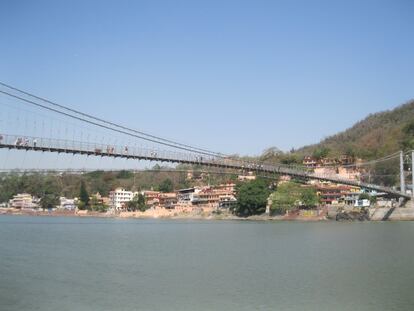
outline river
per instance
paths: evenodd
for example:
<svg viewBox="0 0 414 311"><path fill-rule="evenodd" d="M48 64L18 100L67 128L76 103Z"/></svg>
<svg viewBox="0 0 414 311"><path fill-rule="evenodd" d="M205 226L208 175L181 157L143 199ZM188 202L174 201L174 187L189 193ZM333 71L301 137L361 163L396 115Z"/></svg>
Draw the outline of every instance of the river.
<svg viewBox="0 0 414 311"><path fill-rule="evenodd" d="M414 222L378 222L350 223L318 222L312 223L292 222L207 221L153 220L53 217L0 216L0 310L234 310L414 310Z"/></svg>

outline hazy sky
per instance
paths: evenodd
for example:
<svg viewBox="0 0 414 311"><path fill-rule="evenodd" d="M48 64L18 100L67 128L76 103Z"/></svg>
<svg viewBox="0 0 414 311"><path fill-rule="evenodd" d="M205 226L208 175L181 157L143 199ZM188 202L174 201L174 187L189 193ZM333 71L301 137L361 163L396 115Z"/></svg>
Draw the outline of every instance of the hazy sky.
<svg viewBox="0 0 414 311"><path fill-rule="evenodd" d="M315 142L350 126L370 113L390 109L414 97L414 26L413 21L414 1L349 1L129 1L36 1L2 0L0 4L0 80L100 117L158 135L226 153L259 154L267 147L276 146L284 150Z"/></svg>

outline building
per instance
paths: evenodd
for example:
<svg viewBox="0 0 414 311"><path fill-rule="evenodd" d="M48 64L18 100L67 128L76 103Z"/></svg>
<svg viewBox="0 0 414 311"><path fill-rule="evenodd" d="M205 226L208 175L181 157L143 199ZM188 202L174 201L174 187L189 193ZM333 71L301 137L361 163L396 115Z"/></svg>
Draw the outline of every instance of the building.
<svg viewBox="0 0 414 311"><path fill-rule="evenodd" d="M235 196L233 195L224 195L219 197L218 208L227 209L235 206L236 204L237 206L237 200Z"/></svg>
<svg viewBox="0 0 414 311"><path fill-rule="evenodd" d="M174 208L177 203L177 193L160 193L158 197L159 205L165 208L170 209Z"/></svg>
<svg viewBox="0 0 414 311"><path fill-rule="evenodd" d="M233 183L220 184L222 185L212 186L198 187L186 189L179 190L177 193L178 204L185 205L201 206L208 207L217 208L221 206L223 207L228 207L236 202L235 193L235 184Z"/></svg>
<svg viewBox="0 0 414 311"><path fill-rule="evenodd" d="M158 191L148 190L146 190L141 192L141 194L145 197L146 203L150 206L154 206L159 205L159 198L160 192Z"/></svg>
<svg viewBox="0 0 414 311"><path fill-rule="evenodd" d="M77 205L76 204L77 199L69 199L65 197L60 197L59 200L60 202L59 209L71 210L75 210Z"/></svg>
<svg viewBox="0 0 414 311"><path fill-rule="evenodd" d="M110 199L111 198L102 196L98 191L97 193L89 197L90 201L94 204L105 206L110 206Z"/></svg>
<svg viewBox="0 0 414 311"><path fill-rule="evenodd" d="M315 167L313 171L314 171L314 173L319 175L330 176L335 177L337 174L337 170L335 167L331 167L317 166L319 167Z"/></svg>
<svg viewBox="0 0 414 311"><path fill-rule="evenodd" d="M319 162L318 159L315 158L310 156L305 156L302 163L304 163L302 164L308 168L313 168L317 167Z"/></svg>
<svg viewBox="0 0 414 311"><path fill-rule="evenodd" d="M9 202L9 206L13 208L37 208L38 206L39 200L34 199L31 194L25 193L21 193L23 194L18 194L14 196L13 197Z"/></svg>
<svg viewBox="0 0 414 311"><path fill-rule="evenodd" d="M369 207L370 205L370 200L366 199L361 199L363 200L358 200L354 203L354 207Z"/></svg>
<svg viewBox="0 0 414 311"><path fill-rule="evenodd" d="M330 183L317 183L316 186L317 193L320 199L320 203L328 205L333 204L353 204L358 197L360 193L360 189L354 186L334 184Z"/></svg>
<svg viewBox="0 0 414 311"><path fill-rule="evenodd" d="M195 191L195 188L189 188L185 189L182 189L177 191L177 198L178 204L189 204L192 202L192 198Z"/></svg>
<svg viewBox="0 0 414 311"><path fill-rule="evenodd" d="M336 167L338 166L351 165L361 160L359 160L354 158L346 155L343 155L338 158L316 158L312 156L305 156L303 159L302 164L308 168L315 169L313 168L322 167L332 166Z"/></svg>
<svg viewBox="0 0 414 311"><path fill-rule="evenodd" d="M128 191L123 188L117 188L114 190L109 192L109 199L110 207L116 209L116 210L121 209L123 208L125 203L131 201L137 193L136 192Z"/></svg>

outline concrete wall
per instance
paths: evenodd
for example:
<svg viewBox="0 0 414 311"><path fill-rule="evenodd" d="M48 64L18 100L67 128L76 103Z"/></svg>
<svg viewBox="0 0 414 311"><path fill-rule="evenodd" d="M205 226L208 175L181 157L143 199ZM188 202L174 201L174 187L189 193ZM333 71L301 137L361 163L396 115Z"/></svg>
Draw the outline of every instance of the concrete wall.
<svg viewBox="0 0 414 311"><path fill-rule="evenodd" d="M406 206L408 207L395 208L391 215L389 215L388 220L414 220L414 207L410 207ZM380 221L384 219L384 218L390 210L390 208L371 208L369 211L371 220L378 221Z"/></svg>

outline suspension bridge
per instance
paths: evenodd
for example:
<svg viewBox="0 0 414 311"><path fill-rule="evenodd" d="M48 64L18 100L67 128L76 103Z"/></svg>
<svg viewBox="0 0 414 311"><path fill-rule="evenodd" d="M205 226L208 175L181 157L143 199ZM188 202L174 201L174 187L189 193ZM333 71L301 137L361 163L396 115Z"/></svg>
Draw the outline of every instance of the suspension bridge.
<svg viewBox="0 0 414 311"><path fill-rule="evenodd" d="M353 186L386 194L390 197L404 199L410 199L411 195L406 193L405 189L404 160L403 154L396 154L380 159L368 162L366 164L376 163L400 157L400 190L394 185L382 185L354 179L340 177L334 174L318 173L306 167L298 165L272 164L246 160L167 139L123 126L73 109L0 82L1 115L0 122L0 149L27 152L65 154L117 159L150 161L201 166L208 168L230 169L242 172L249 171L257 174L284 175L302 179L310 179L324 181Z"/></svg>

